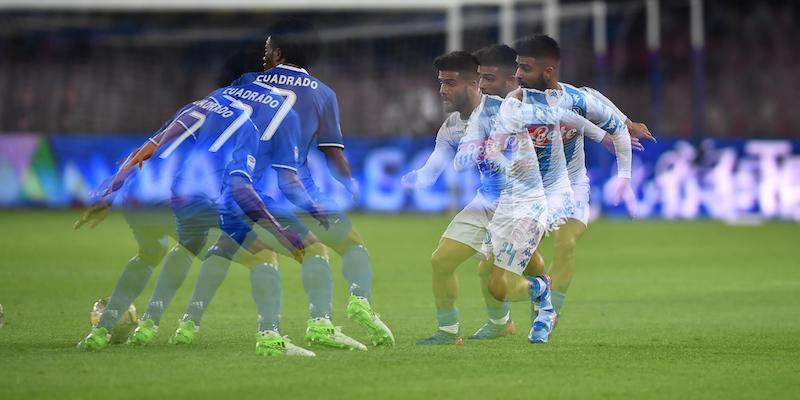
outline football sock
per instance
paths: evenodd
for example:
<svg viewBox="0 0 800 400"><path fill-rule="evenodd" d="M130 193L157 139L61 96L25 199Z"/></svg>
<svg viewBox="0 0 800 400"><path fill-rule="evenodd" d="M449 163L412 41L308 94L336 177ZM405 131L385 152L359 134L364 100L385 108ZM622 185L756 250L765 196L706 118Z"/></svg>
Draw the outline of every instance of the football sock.
<svg viewBox="0 0 800 400"><path fill-rule="evenodd" d="M454 307L454 308L445 310L441 309L437 309L436 313L436 317L439 329L440 330L453 334L457 334L459 329L459 313L458 309Z"/></svg>
<svg viewBox="0 0 800 400"><path fill-rule="evenodd" d="M250 272L252 295L257 307L258 315L258 331L273 331L278 332L279 328L281 305L281 279L280 272L276 266L270 264L264 263L255 266Z"/></svg>
<svg viewBox="0 0 800 400"><path fill-rule="evenodd" d="M230 264L230 260L226 258L217 256L211 256L202 262L197 282L192 295L186 314L182 320L190 320L199 326L203 314L214 296L216 291L224 280L228 271Z"/></svg>
<svg viewBox="0 0 800 400"><path fill-rule="evenodd" d="M553 290L551 294L551 300L554 308L556 312L560 312L565 302L566 298L566 293Z"/></svg>
<svg viewBox="0 0 800 400"><path fill-rule="evenodd" d="M306 257L302 265L301 270L303 285L308 297L310 318L321 318L330 319L332 306L332 282L331 269L327 260L319 256Z"/></svg>
<svg viewBox="0 0 800 400"><path fill-rule="evenodd" d="M342 258L342 271L345 278L348 283L350 292L354 295L368 299L371 291L372 273L370 258L364 246L360 245L353 245L344 254Z"/></svg>
<svg viewBox="0 0 800 400"><path fill-rule="evenodd" d="M487 311L489 319L492 323L497 324L503 324L507 323L510 316L510 304L508 301L500 302L493 299L486 299L487 303Z"/></svg>
<svg viewBox="0 0 800 400"><path fill-rule="evenodd" d="M153 270L153 266L149 265L137 256L129 261L118 280L107 305L97 325L110 331L118 321L125 311L127 311L133 301L145 288Z"/></svg>
<svg viewBox="0 0 800 400"><path fill-rule="evenodd" d="M151 319L159 326L163 314L184 281L191 267L194 256L182 247L177 247L172 249L164 260L163 266L156 283L154 290L147 307L145 314L142 315L142 320Z"/></svg>

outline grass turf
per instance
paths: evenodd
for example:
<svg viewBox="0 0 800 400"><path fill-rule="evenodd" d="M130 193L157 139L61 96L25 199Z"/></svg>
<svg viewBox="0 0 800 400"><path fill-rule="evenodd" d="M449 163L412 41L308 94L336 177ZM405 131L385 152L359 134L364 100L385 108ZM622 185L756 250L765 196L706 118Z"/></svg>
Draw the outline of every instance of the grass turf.
<svg viewBox="0 0 800 400"><path fill-rule="evenodd" d="M550 344L533 346L527 343L528 304L515 304L512 312L518 325L516 335L492 342L468 342L458 347L418 347L413 342L434 332L435 327L430 280L429 256L448 221L446 216L398 215L356 216L354 222L365 238L374 262L374 305L394 331L399 345L394 350L374 349L365 353L319 349L317 359L261 358L254 355L255 307L251 299L247 270L234 266L204 320L198 344L185 348L166 343L188 301L197 271L196 265L164 318L156 344L146 348L115 346L95 355L77 352L73 345L89 331L88 312L93 300L109 294L124 264L136 249L122 218L114 216L94 230L71 231L74 212L0 212L0 303L5 307L6 326L0 330L0 388L1 398L309 398L387 399L398 398L508 399L522 398L796 398L800 386L800 265L797 261L798 225L781 223L732 227L713 222L603 221L593 224L579 244L577 269L563 318ZM300 344L308 312L296 263L283 259L283 332ZM462 335L470 334L486 320L473 260L460 267ZM335 321L358 340L366 341L366 335L345 318L346 287L335 260ZM142 312L155 278L134 304ZM547 239L543 248L547 259L553 244Z"/></svg>

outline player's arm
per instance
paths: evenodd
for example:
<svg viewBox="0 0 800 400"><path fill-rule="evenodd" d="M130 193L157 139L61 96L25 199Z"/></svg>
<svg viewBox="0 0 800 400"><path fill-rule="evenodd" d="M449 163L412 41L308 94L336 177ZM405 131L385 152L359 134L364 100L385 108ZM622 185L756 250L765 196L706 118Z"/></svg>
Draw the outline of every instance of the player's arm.
<svg viewBox="0 0 800 400"><path fill-rule="evenodd" d="M631 121L613 102L600 92L590 87L582 87L581 90L593 96L597 100L613 110L616 115L625 123L629 130L631 137L637 140L642 139L647 139L655 142L656 140L649 130L649 128L643 123Z"/></svg>
<svg viewBox="0 0 800 400"><path fill-rule="evenodd" d="M455 155L453 158L453 165L455 170L459 172L466 170L473 167L483 158L485 150L485 138L489 136L492 132L481 132L480 116L482 110L476 110L470 117L466 129L465 134L461 139Z"/></svg>
<svg viewBox="0 0 800 400"><path fill-rule="evenodd" d="M226 177L233 199L236 203L250 219L272 234L288 249L292 251L295 258L300 260L305 245L300 237L280 224L268 210L258 194L253 188L251 175L255 168L254 155L259 149L259 136L256 130L240 133L231 160L226 168Z"/></svg>
<svg viewBox="0 0 800 400"><path fill-rule="evenodd" d="M338 103L335 93L331 91L323 104L323 112L321 116L320 123L317 133L317 143L318 149L324 154L331 175L346 188L356 202L360 197L360 189L357 181L352 177L349 163L344 154L344 150L343 135L341 130L340 115Z"/></svg>
<svg viewBox="0 0 800 400"><path fill-rule="evenodd" d="M263 150L262 154L270 154L267 158L271 160L271 165L277 174L278 184L281 191L290 202L309 213L313 217L325 228L329 228L329 222L326 214L310 196L297 175L297 160L295 155L298 144L300 127L297 114L292 110L283 120L275 133L269 141L261 141L260 145Z"/></svg>
<svg viewBox="0 0 800 400"><path fill-rule="evenodd" d="M529 141L523 115L522 92L521 88L509 93L500 106L499 116L498 120L491 132L485 146L484 157L488 165L494 170L502 174L508 174L511 163L504 154L511 137L516 135L524 141Z"/></svg>
<svg viewBox="0 0 800 400"><path fill-rule="evenodd" d="M631 218L635 217L636 204L635 197L630 184L631 172L631 143L627 132L627 128L622 125L618 132L612 136L614 143L617 160L617 177L614 201L615 205L618 205L620 201L623 201ZM594 122L580 116L569 110L565 110L561 117L562 123L573 126L580 132L589 137L598 137L606 134L611 126L606 126L603 128L598 127Z"/></svg>

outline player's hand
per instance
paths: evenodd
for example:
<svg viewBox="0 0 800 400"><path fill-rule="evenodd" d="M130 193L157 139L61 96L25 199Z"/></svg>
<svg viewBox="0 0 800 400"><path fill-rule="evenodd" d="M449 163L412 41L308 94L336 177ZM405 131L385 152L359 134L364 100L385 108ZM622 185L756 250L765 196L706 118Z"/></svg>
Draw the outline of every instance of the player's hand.
<svg viewBox="0 0 800 400"><path fill-rule="evenodd" d="M330 222L328 215L321 208L316 207L309 213L313 218L319 222L320 226L327 230L330 228Z"/></svg>
<svg viewBox="0 0 800 400"><path fill-rule="evenodd" d="M281 228L275 236L284 247L291 252L294 259L300 263L302 263L304 256L305 244L302 238L294 232L287 228Z"/></svg>
<svg viewBox="0 0 800 400"><path fill-rule="evenodd" d="M615 183L614 196L611 203L615 206L618 206L621 200L624 203L630 219L636 218L636 209L637 203L636 198L631 186L630 178L621 178L617 177Z"/></svg>
<svg viewBox="0 0 800 400"><path fill-rule="evenodd" d="M646 139L655 142L657 142L647 126L643 123L635 122L630 122L632 123L628 126L629 132L632 138L642 139Z"/></svg>
<svg viewBox="0 0 800 400"><path fill-rule="evenodd" d="M361 194L360 186L358 182L355 178L351 177L350 182L347 188L352 197L352 199L355 204L360 204Z"/></svg>
<svg viewBox="0 0 800 400"><path fill-rule="evenodd" d="M414 170L405 175L401 178L401 184L403 188L408 189L412 189L416 187L418 175L417 177L417 172L418 171Z"/></svg>
<svg viewBox="0 0 800 400"><path fill-rule="evenodd" d="M110 210L110 204L105 201L101 201L88 208L73 225L73 229L78 229L86 223L91 221L90 228L94 228L106 218Z"/></svg>
<svg viewBox="0 0 800 400"><path fill-rule="evenodd" d="M640 151L644 151L645 148L644 147L641 143L639 139L634 137L631 137L631 147L633 150Z"/></svg>

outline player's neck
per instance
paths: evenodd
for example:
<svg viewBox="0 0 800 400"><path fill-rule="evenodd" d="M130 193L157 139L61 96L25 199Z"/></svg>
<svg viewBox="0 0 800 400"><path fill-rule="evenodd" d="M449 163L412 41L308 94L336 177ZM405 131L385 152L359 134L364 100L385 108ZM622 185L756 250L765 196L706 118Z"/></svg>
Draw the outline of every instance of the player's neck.
<svg viewBox="0 0 800 400"><path fill-rule="evenodd" d="M478 93L475 94L468 97L468 103L466 109L459 112L461 120L467 120L475 109L480 104L482 97L479 91Z"/></svg>
<svg viewBox="0 0 800 400"><path fill-rule="evenodd" d="M559 84L557 80L553 80L555 81L548 82L547 89L560 90L561 90L561 86Z"/></svg>

